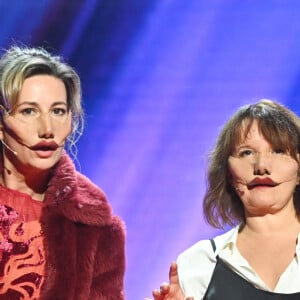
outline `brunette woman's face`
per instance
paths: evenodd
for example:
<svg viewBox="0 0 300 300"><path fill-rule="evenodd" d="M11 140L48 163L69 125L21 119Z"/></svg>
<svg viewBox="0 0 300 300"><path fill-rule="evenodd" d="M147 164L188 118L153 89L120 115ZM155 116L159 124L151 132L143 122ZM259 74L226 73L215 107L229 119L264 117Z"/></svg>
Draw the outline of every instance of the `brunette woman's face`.
<svg viewBox="0 0 300 300"><path fill-rule="evenodd" d="M25 79L17 100L16 104L12 111L4 114L3 121L0 132L0 137L8 146L3 145L3 155L7 162L15 166L45 170L49 169L57 163L61 156L65 142L71 131L72 122L71 113L68 109L67 104L67 95L65 86L62 80L52 76L46 75L37 75Z"/></svg>
<svg viewBox="0 0 300 300"><path fill-rule="evenodd" d="M289 207L293 208L293 195L295 188L299 181L298 173L299 169L299 163L288 153L281 149L274 149L261 133L259 129L256 120L252 125L249 132L244 141L235 146L234 153L228 158L229 175L232 185L235 189L243 204L247 215L253 215L269 213L275 213L280 210Z"/></svg>

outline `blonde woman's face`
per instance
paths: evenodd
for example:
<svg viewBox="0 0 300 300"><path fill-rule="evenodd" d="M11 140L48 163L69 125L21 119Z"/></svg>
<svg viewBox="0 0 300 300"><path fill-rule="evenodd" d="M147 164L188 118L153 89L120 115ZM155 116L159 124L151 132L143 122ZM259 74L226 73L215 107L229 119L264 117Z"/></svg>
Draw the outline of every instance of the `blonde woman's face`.
<svg viewBox="0 0 300 300"><path fill-rule="evenodd" d="M298 162L286 152L281 149L274 149L261 133L259 129L256 120L252 125L249 132L244 141L235 146L234 153L228 158L229 174L230 180L232 185L235 189L243 204L247 215L253 215L269 213L274 213L282 209L289 208L293 209L293 195L295 188L299 181L298 173L299 167Z"/></svg>
<svg viewBox="0 0 300 300"><path fill-rule="evenodd" d="M4 114L3 122L0 133L1 138L8 147L3 146L4 159L13 165L45 170L49 169L57 163L61 156L65 142L71 131L71 113L67 107L67 96L65 86L62 80L48 75L36 75L25 80L15 106L11 112Z"/></svg>

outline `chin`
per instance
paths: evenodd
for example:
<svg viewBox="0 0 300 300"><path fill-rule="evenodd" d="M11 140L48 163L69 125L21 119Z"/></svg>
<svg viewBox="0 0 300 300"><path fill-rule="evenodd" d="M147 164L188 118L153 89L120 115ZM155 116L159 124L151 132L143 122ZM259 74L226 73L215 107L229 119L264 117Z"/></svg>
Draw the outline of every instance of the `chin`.
<svg viewBox="0 0 300 300"><path fill-rule="evenodd" d="M52 169L58 162L60 160L61 154L60 155L56 155L50 158L43 159L39 158L33 162L34 163L30 166L37 170L46 171Z"/></svg>

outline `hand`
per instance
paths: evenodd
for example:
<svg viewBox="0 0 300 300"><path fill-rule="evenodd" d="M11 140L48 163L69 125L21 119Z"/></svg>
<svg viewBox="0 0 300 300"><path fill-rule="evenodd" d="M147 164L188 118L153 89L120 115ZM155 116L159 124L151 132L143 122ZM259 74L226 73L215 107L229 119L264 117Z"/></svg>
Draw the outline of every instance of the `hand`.
<svg viewBox="0 0 300 300"><path fill-rule="evenodd" d="M174 261L170 266L169 277L169 283L164 283L160 286L160 290L154 290L152 294L153 294L154 300L193 300L193 297L191 297L185 298L184 294L181 288L179 283L179 279L177 269L177 265ZM144 299L147 300L151 300L149 299Z"/></svg>

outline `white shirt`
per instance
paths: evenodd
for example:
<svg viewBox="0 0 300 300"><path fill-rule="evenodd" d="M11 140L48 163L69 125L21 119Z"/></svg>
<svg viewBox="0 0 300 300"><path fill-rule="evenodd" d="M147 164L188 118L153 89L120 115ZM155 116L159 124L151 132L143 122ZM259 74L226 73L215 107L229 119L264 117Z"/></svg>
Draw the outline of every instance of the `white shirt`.
<svg viewBox="0 0 300 300"><path fill-rule="evenodd" d="M201 300L203 298L208 286L216 264L216 257L218 254L220 258L228 264L230 268L258 288L264 290L272 292L242 256L237 249L236 244L239 227L238 226L223 234L214 238L216 246L216 251L214 252L210 241L206 240L200 241L180 254L177 260L180 284L186 297L193 296L195 300ZM300 266L299 262L300 246L298 242L300 235L299 233L296 248L296 255L287 268L281 276L273 292L280 293L295 293L300 292Z"/></svg>

